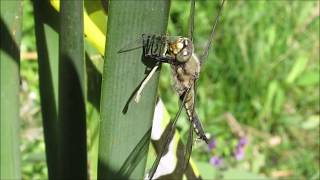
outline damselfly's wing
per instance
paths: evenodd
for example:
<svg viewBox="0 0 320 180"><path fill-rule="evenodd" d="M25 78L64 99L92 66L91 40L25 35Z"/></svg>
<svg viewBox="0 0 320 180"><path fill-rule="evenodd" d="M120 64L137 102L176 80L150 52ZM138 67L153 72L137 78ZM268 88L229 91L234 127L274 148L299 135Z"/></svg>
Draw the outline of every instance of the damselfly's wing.
<svg viewBox="0 0 320 180"><path fill-rule="evenodd" d="M218 15L216 17L214 24L212 25L210 38L209 39L203 53L200 57L200 62L202 65L207 58L209 50L211 47L214 36L215 29L220 17L221 11L223 7L225 0L222 0L221 6L220 7L218 11Z"/></svg>
<svg viewBox="0 0 320 180"><path fill-rule="evenodd" d="M165 150L167 149L170 142L172 140L173 134L175 131L176 124L179 117L183 108L185 101L187 96L190 91L190 88L189 88L184 95L183 99L181 103L178 111L175 117L172 122L168 125L170 125L170 129L165 138L165 141L161 149L161 150L153 164L149 173L148 178L151 180L153 177L158 167L159 163L161 159L164 154Z"/></svg>

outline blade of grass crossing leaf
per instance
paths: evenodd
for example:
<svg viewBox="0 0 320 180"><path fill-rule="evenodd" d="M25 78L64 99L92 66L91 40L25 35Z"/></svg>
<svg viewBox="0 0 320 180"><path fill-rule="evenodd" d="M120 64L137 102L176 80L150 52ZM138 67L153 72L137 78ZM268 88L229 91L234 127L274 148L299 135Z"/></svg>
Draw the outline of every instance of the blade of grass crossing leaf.
<svg viewBox="0 0 320 180"><path fill-rule="evenodd" d="M107 32L107 40L108 44L106 49L102 88L101 103L101 121L99 145L99 150L98 179L122 178L139 179L143 178L147 154L139 157L139 153L131 153L135 149L146 149L142 147L137 148L146 133L150 133L151 124L155 103L159 71L158 70L148 83L145 88L140 101L138 104L133 101L134 95L140 84L147 75L146 66L148 64L151 69L150 62L142 62L142 49L138 49L127 52L118 53L121 48L130 42L140 38L143 33L151 33L164 34L166 29L169 9L169 0L162 1L156 0L145 1L137 0L125 0L117 1L109 1L109 8ZM129 157L131 155L137 155L139 161L133 171L129 174L120 170L123 165L131 162L126 162L126 160L135 160L131 163L136 163L137 159ZM149 146L148 141L141 146Z"/></svg>
<svg viewBox="0 0 320 180"><path fill-rule="evenodd" d="M0 179L21 179L20 167L19 132L20 127L19 108L19 85L20 81L19 76L20 45L21 25L22 1L17 0L15 1L0 1L1 14L0 19L1 34L0 59L0 103L0 124L1 122L0 131L0 152Z"/></svg>
<svg viewBox="0 0 320 180"><path fill-rule="evenodd" d="M58 134L57 130L58 116L58 32L57 34L58 28L59 16L47 1L35 0L34 3L34 10L36 40L38 56L39 70L39 86L41 105L44 135L45 140L46 156L47 165L48 171L48 175L49 179L56 179L58 176L57 172L58 168L57 163L58 153L57 140ZM43 11L44 8L47 11Z"/></svg>
<svg viewBox="0 0 320 180"><path fill-rule="evenodd" d="M66 1L61 1L60 18L59 54L59 109L58 113L59 121L59 159L58 163L59 169L59 175L61 178L76 179L84 179L88 178L87 169L86 130L85 94L85 70L84 55L83 32L83 1L79 0L68 0Z"/></svg>

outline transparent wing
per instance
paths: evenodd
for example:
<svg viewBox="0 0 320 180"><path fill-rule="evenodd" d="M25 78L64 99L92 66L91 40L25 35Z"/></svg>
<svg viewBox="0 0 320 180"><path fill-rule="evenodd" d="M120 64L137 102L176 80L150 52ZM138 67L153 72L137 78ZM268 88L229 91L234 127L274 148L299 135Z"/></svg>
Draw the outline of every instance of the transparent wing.
<svg viewBox="0 0 320 180"><path fill-rule="evenodd" d="M194 28L194 24L195 8L195 0L190 0L191 4L190 8L189 21L188 33L188 37L193 43L193 36Z"/></svg>
<svg viewBox="0 0 320 180"><path fill-rule="evenodd" d="M141 35L141 37L133 41L129 42L122 47L118 52L119 53L127 52L130 51L144 47L143 46L143 38Z"/></svg>
<svg viewBox="0 0 320 180"><path fill-rule="evenodd" d="M165 138L165 142L162 147L160 152L153 164L149 173L149 177L147 177L151 180L153 177L156 171L158 166L161 159L164 154L165 151L168 147L169 143L171 140L175 131L175 127L178 119L180 115L184 105L184 103L186 99L188 92L189 94L190 89L191 88L189 88L184 95L183 99L181 103L178 111L173 121L171 121L169 125L170 125L170 129Z"/></svg>
<svg viewBox="0 0 320 180"><path fill-rule="evenodd" d="M203 64L203 63L207 57L208 55L209 50L211 47L214 36L215 29L220 17L221 12L224 4L225 0L222 0L221 6L220 7L218 11L218 15L216 17L214 24L212 26L211 34L206 46L203 53L200 57L200 63Z"/></svg>

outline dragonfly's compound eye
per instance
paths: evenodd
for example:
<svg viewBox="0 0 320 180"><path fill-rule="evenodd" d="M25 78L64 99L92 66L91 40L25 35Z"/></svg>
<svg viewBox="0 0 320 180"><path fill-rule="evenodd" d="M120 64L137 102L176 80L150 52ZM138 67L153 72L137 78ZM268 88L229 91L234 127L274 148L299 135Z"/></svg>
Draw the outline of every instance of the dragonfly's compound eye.
<svg viewBox="0 0 320 180"><path fill-rule="evenodd" d="M181 42L179 42L176 44L176 48L179 50L183 48L184 46L185 45Z"/></svg>
<svg viewBox="0 0 320 180"><path fill-rule="evenodd" d="M188 61L191 57L193 52L193 45L190 39L181 37L180 37L175 40L171 42L169 42L168 50L167 53L175 57L176 61L177 61L180 63L184 63Z"/></svg>
<svg viewBox="0 0 320 180"><path fill-rule="evenodd" d="M178 43L182 45L182 49L181 47L180 50L177 54L176 57L177 61L179 61L181 63L187 62L191 57L193 52L193 45L191 41L189 39L185 38L182 40L183 41Z"/></svg>

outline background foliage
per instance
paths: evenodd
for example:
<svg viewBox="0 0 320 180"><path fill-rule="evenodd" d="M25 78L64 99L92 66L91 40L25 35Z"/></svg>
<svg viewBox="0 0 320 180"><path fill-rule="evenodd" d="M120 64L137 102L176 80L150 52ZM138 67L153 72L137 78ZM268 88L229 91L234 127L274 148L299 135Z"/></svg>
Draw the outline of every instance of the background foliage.
<svg viewBox="0 0 320 180"><path fill-rule="evenodd" d="M218 26L215 39L207 61L203 67L198 85L197 96L197 110L206 130L216 142L216 147L210 151L201 143L196 143L192 157L196 160L203 177L211 177L216 176L223 172L226 178L231 178L235 175L245 177L254 174L268 177L281 178L317 179L320 175L319 168L319 115L320 111L319 102L319 28L320 24L319 13L319 2L315 1L226 1L221 21ZM24 1L23 31L22 38L22 55L21 70L22 80L21 99L22 105L20 114L23 119L22 129L22 167L24 179L34 179L47 177L46 171L41 123L37 68L35 49L33 14L31 5L29 1ZM209 35L210 27L214 19L218 1L198 1L196 6L195 33L196 52L201 52ZM172 1L168 29L169 35L186 35L189 3L185 1ZM160 78L159 93L172 117L177 110L178 99L171 85L169 66L163 66ZM232 115L243 131L247 132L248 143L246 145L244 158L238 161L234 156L234 149L238 142L238 135L230 129L230 115ZM180 131L185 135L188 128L185 116L178 121ZM213 166L208 162L212 156L223 159L223 165Z"/></svg>

